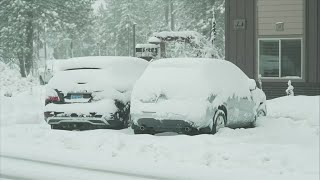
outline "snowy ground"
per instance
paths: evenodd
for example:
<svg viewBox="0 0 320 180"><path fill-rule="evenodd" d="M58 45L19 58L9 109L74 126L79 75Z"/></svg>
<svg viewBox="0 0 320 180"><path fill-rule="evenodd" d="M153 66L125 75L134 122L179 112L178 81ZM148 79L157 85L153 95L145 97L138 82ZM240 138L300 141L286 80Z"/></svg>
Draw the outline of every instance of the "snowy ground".
<svg viewBox="0 0 320 180"><path fill-rule="evenodd" d="M131 129L119 130L97 130L80 132L51 130L48 125L43 122L42 115L44 87L35 86L26 91L15 94L11 97L0 96L0 141L0 174L20 175L31 178L48 179L87 179L91 177L95 179L105 179L106 176L112 179L151 179L155 177L161 179L259 179L318 180L319 176L319 110L320 96L306 97L308 96L284 97L268 101L268 117L258 120L258 127L251 129L233 129L225 128L215 135L206 135L192 136L169 134L160 134L155 136L147 135L134 135ZM125 173L130 175L122 176L80 171L66 168L41 166L6 158L5 156L22 158L79 167Z"/></svg>

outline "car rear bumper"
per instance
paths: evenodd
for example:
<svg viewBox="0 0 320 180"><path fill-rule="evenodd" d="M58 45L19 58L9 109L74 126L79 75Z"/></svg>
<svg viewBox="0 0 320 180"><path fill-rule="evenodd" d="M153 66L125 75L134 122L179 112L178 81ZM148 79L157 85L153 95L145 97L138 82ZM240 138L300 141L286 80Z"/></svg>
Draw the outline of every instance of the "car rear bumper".
<svg viewBox="0 0 320 180"><path fill-rule="evenodd" d="M175 120L167 119L161 120L153 118L141 118L136 121L137 122L132 124L132 128L135 130L141 131L142 133L145 132L152 134L156 133L167 132L174 132L182 134L210 134L211 132L211 128L209 127L199 128L195 127L192 123L182 120Z"/></svg>
<svg viewBox="0 0 320 180"><path fill-rule="evenodd" d="M64 129L70 129L74 128L77 129L81 129L80 127L84 127L82 129L91 129L110 128L114 129L123 128L123 122L118 119L106 119L101 116L102 117L73 117L69 116L65 117L60 117L54 116L48 117L45 113L45 118L48 124L52 126L61 126L63 130Z"/></svg>
<svg viewBox="0 0 320 180"><path fill-rule="evenodd" d="M109 123L105 120L102 118L87 118L69 117L48 117L47 119L47 123L51 125L53 124L68 123L88 123L94 125L109 125Z"/></svg>

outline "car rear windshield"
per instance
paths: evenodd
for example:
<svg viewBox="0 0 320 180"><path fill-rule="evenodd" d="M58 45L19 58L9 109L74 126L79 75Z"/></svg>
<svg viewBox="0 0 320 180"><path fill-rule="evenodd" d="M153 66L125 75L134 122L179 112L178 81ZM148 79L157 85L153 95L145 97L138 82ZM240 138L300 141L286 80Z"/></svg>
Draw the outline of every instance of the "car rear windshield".
<svg viewBox="0 0 320 180"><path fill-rule="evenodd" d="M130 76L130 72L126 73L128 74L118 71L111 67L109 68L100 69L96 68L84 68L70 69L63 71L57 72L49 82L49 86L58 89L71 89L80 87L76 85L82 85L81 87L86 86L87 89L101 90L112 87L114 89L118 89L124 91L132 87L134 82Z"/></svg>
<svg viewBox="0 0 320 180"><path fill-rule="evenodd" d="M207 79L204 74L205 74L200 68L188 67L151 67L153 68L148 68L139 80L135 87L134 93L141 99L151 97L155 95L164 94L169 98L187 98L204 97L208 95L209 91Z"/></svg>
<svg viewBox="0 0 320 180"><path fill-rule="evenodd" d="M155 95L164 94L168 97L177 98L207 98L213 95L219 95L224 99L235 96L242 97L250 97L250 92L248 86L248 78L240 69L230 62L222 60L212 60L206 59L202 60L194 59L163 59L150 64L149 66L138 82L134 90L134 96L139 99L143 99L143 97L147 96L151 97Z"/></svg>

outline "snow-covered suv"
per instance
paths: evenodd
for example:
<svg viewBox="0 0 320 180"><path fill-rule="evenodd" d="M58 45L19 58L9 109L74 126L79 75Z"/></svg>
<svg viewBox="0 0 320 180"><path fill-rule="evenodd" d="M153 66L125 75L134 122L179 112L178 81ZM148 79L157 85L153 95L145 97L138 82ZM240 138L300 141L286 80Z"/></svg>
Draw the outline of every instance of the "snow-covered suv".
<svg viewBox="0 0 320 180"><path fill-rule="evenodd" d="M132 127L136 134L147 133L152 134L160 132L175 132L187 134L210 133L214 133L224 126L233 128L253 126L258 116L266 115L266 97L263 91L257 88L254 80L250 79L235 65L228 61L223 60L199 58L173 58L171 59L162 59L152 62L134 86L132 94L131 105L131 115Z"/></svg>
<svg viewBox="0 0 320 180"><path fill-rule="evenodd" d="M52 129L81 130L103 128L111 128L118 129L126 127L129 118L130 98L133 85L143 72L149 63L141 58L125 57L106 57L100 56L98 57L84 57L67 60L59 66L60 69L50 81L47 85L44 116L48 124L50 124Z"/></svg>

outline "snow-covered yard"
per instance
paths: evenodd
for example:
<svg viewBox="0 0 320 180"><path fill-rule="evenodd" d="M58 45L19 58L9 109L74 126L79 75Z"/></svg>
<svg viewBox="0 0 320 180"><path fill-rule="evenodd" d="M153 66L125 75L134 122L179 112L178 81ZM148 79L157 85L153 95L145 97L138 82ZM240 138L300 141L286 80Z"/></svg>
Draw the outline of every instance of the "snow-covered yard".
<svg viewBox="0 0 320 180"><path fill-rule="evenodd" d="M310 97L306 96L284 97L268 101L268 116L258 121L258 127L250 129L223 129L215 135L205 135L191 136L171 134L145 135L134 135L131 129L119 130L67 131L52 130L44 121L42 116L44 88L39 86L35 86L30 90L16 94L12 97L1 96L1 126L0 131L1 135L0 154L4 156L11 156L86 167L133 173L172 179L206 179L210 178L225 179L233 179L237 178L244 179L302 179L315 180L319 179L319 110L320 96ZM0 173L13 173L18 172L35 173L39 172L44 177L52 178L52 173L39 171L28 166L14 166L0 157Z"/></svg>

